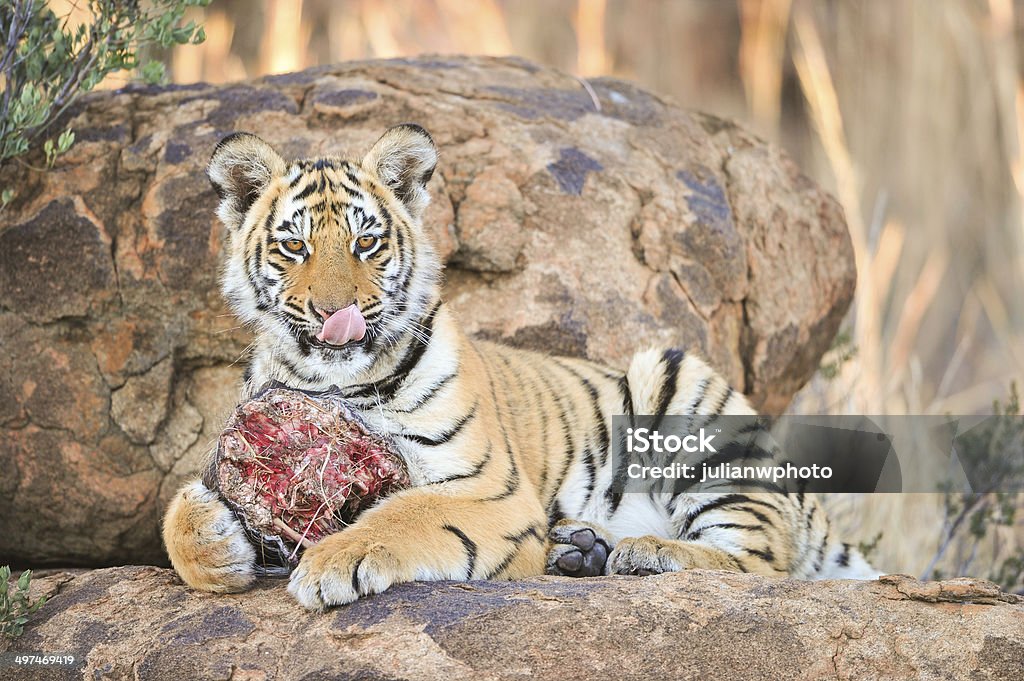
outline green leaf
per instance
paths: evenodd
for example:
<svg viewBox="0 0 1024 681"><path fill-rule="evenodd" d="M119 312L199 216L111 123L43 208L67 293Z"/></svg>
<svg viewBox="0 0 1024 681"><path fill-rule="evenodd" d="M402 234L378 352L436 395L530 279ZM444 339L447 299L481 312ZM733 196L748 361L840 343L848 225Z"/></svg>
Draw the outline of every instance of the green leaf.
<svg viewBox="0 0 1024 681"><path fill-rule="evenodd" d="M58 149L60 153L66 152L72 145L74 143L75 135L71 129L67 129L58 137Z"/></svg>
<svg viewBox="0 0 1024 681"><path fill-rule="evenodd" d="M164 64L155 60L151 60L144 64L141 70L141 74L144 80L149 84L158 84L163 82L166 74Z"/></svg>

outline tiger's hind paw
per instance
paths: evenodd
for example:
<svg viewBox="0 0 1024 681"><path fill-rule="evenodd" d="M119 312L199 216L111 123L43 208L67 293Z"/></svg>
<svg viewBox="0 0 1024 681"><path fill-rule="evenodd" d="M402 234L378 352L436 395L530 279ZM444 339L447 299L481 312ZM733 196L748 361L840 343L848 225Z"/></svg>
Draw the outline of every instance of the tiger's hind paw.
<svg viewBox="0 0 1024 681"><path fill-rule="evenodd" d="M635 575L643 576L694 569L742 571L740 564L724 550L692 542L666 539L655 536L648 535L640 537L625 538L618 543L608 560L608 574Z"/></svg>
<svg viewBox="0 0 1024 681"><path fill-rule="evenodd" d="M613 574L645 576L682 570L689 566L685 560L678 560L683 557L673 554L682 552L673 551L674 547L668 542L657 537L646 536L625 539L616 547L609 562L609 573Z"/></svg>
<svg viewBox="0 0 1024 681"><path fill-rule="evenodd" d="M606 574L605 570L611 549L610 542L606 539L604 529L586 522L564 519L555 524L549 531L549 546L545 574L576 577L588 577Z"/></svg>

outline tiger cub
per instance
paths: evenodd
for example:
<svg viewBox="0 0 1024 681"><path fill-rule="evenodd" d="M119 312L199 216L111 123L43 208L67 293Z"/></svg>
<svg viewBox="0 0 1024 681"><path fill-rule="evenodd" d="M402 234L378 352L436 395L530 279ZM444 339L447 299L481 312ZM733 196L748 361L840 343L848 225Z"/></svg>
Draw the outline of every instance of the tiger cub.
<svg viewBox="0 0 1024 681"><path fill-rule="evenodd" d="M439 153L425 129L407 124L388 129L360 162L331 158L287 162L260 137L234 133L217 145L207 172L220 198L218 214L228 229L221 289L237 315L257 332L242 399L270 380L313 391L338 386L372 427L393 437L408 465L413 484L366 511L353 525L308 549L290 577L289 591L307 608L322 610L412 580L514 579L547 573L559 575L646 574L704 568L809 578L840 577L868 578L878 575L856 551L832 537L825 514L811 495L751 494L613 494L609 433L613 414L753 414L746 401L697 357L673 349L639 352L625 373L580 359L553 357L468 338L441 297L441 263L420 224ZM238 522L215 494L198 481L183 486L167 509L162 533L173 565L183 580L196 589L225 593L246 589L257 575L257 557Z"/></svg>

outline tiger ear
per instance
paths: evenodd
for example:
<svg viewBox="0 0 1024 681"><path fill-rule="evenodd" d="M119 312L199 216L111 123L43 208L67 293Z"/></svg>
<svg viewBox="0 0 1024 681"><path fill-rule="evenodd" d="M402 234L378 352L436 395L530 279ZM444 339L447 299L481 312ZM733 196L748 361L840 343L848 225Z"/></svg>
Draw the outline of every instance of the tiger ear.
<svg viewBox="0 0 1024 681"><path fill-rule="evenodd" d="M213 154L207 168L207 174L221 201L218 211L218 216L230 230L240 227L248 210L274 178L285 174L287 165L281 156L266 142L251 133L233 133L220 141Z"/></svg>
<svg viewBox="0 0 1024 681"><path fill-rule="evenodd" d="M430 199L426 184L432 176L438 160L438 153L430 134L423 128L414 124L403 124L388 129L365 156L362 162L362 168L375 173L384 184L391 188L415 219L420 218Z"/></svg>

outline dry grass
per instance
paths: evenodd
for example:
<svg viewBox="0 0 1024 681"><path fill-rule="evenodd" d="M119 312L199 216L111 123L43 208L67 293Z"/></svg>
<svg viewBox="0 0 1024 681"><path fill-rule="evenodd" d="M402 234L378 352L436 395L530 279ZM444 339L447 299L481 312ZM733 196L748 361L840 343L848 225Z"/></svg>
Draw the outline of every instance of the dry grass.
<svg viewBox="0 0 1024 681"><path fill-rule="evenodd" d="M1006 397L1009 381L1024 375L1022 357L1021 259L1020 128L1020 84L1013 32L1015 8L1007 2L973 3L939 0L891 5L884 17L841 3L829 21L821 17L820 7L798 2L794 12L794 63L832 182L847 214L857 256L859 289L850 325L858 354L834 382L817 381L795 402L798 410L819 412L965 414L989 412L993 398ZM879 560L884 568L926 573L938 548L943 505L938 495L905 495L831 501L848 505L839 515L854 530L889 526L880 545ZM1024 544L1024 525L995 532L971 554L981 574ZM937 564L947 575L965 561L966 540ZM822 35L832 36L832 55L826 55ZM915 532L891 527L895 517L907 528L926 528Z"/></svg>
<svg viewBox="0 0 1024 681"><path fill-rule="evenodd" d="M1024 2L1001 0L810 1L806 0L674 0L482 1L436 0L381 2L370 0L217 0L203 15L209 38L203 46L178 49L170 59L175 81L224 81L341 60L435 53L518 54L585 77L606 74L629 78L692 107L740 119L788 149L811 176L835 192L845 208L856 252L860 288L847 325L856 353L835 379L816 378L797 398L792 409L804 413L982 413L991 409L992 399L1006 396L1011 379L1024 379L1024 279L1024 93L1016 44ZM894 517L910 528L935 526L938 511L934 497L903 496L866 500L835 500L844 522L870 536L875 528L888 528L879 550L882 566L914 573L924 568L938 533L893 527Z"/></svg>

